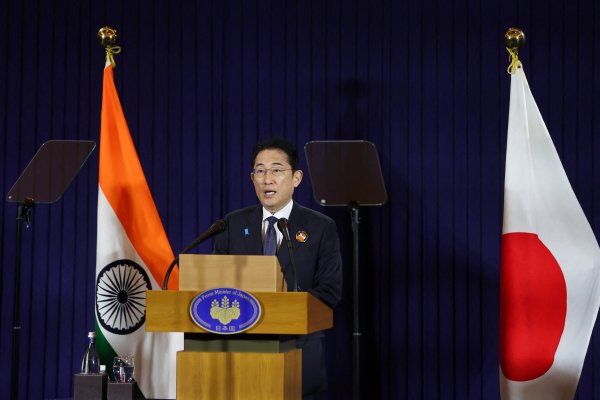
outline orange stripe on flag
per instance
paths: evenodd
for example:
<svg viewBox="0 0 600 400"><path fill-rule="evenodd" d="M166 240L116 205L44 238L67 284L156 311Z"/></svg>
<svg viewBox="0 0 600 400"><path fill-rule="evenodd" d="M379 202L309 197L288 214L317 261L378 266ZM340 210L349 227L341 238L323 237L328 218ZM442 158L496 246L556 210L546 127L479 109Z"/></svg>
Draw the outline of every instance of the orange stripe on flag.
<svg viewBox="0 0 600 400"><path fill-rule="evenodd" d="M129 131L114 83L113 68L109 64L104 70L100 144L99 184L104 194L124 228L135 249L153 275L160 287L167 268L174 256L150 191ZM178 271L174 269L169 284L170 289L178 289Z"/></svg>

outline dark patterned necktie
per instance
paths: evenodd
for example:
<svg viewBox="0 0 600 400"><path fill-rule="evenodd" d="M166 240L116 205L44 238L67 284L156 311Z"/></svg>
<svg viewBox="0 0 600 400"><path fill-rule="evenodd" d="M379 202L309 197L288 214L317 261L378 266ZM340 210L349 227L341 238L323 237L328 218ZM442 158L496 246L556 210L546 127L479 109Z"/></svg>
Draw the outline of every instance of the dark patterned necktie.
<svg viewBox="0 0 600 400"><path fill-rule="evenodd" d="M275 216L271 216L267 218L269 224L265 235L263 247L263 255L276 255L277 245L277 237L274 225L278 220Z"/></svg>

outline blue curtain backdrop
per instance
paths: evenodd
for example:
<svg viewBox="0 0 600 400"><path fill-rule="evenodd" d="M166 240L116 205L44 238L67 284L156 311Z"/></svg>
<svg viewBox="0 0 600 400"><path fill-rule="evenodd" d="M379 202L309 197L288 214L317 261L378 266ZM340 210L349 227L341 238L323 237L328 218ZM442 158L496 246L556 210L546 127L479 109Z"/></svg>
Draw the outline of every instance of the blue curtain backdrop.
<svg viewBox="0 0 600 400"><path fill-rule="evenodd" d="M4 197L37 148L47 139L98 139L104 52L95 39L100 26L116 27L123 50L117 57L116 84L141 162L174 251L182 249L214 220L239 207L256 203L249 177L250 149L257 140L276 134L285 136L300 148L310 140L363 139L376 144L389 196L387 205L362 211L363 386L373 399L498 399L499 254L502 219L504 162L509 94L508 55L503 46L503 34L511 25L523 28L529 41L520 54L534 94L575 191L595 232L600 232L600 165L593 156L600 151L598 108L600 104L600 7L592 0L523 1L423 0L326 0L86 1L6 1L0 13L0 184ZM86 342L86 332L94 326L95 253L98 155L97 150L64 196L57 204L36 206L31 227L24 232L20 385L22 399L63 398L72 396L72 374L78 370ZM327 333L326 348L331 399L348 399L351 393L352 259L350 216L344 208L323 208L313 202L308 178L297 191L297 201L333 216L339 228L345 265L344 300L335 313L335 328ZM0 397L8 399L14 286L16 204L4 203L0 210L1 275ZM578 399L600 399L600 331L594 332L578 390ZM210 252L208 242L196 251Z"/></svg>

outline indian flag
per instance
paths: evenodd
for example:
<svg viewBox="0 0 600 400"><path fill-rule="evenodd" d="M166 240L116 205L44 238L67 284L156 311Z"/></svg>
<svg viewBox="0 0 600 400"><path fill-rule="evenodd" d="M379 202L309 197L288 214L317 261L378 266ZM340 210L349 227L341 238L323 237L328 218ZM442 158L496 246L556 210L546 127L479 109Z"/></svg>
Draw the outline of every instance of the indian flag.
<svg viewBox="0 0 600 400"><path fill-rule="evenodd" d="M96 322L97 344L102 364L106 364L111 377L114 356L134 355L135 359L135 372L134 377L143 396L147 398L175 398L176 380L176 352L184 347L182 334L158 333L145 332L146 290L160 288L167 268L174 256L148 186L129 131L114 84L113 67L108 62L104 70L101 121L97 234L96 287ZM170 289L178 289L178 272L174 271L170 281Z"/></svg>

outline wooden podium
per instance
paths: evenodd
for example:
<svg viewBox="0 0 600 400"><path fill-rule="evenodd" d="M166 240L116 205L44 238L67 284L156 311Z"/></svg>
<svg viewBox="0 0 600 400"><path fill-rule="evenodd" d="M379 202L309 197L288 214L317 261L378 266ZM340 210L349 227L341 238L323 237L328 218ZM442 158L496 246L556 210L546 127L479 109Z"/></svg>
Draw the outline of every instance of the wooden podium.
<svg viewBox="0 0 600 400"><path fill-rule="evenodd" d="M307 334L331 328L333 324L333 313L330 308L307 292L290 293L281 291L286 287L276 256L191 255L183 253L180 257L180 291L147 290L146 307L146 330L153 332L184 332L184 350L177 353L177 400L194 399L301 399L301 350L295 348L295 335ZM250 329L240 334L228 335L219 335L208 332L196 324L190 316L190 304L199 293L216 287L234 287L251 293L261 305L262 313L258 322Z"/></svg>

